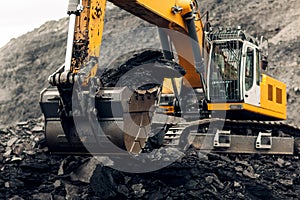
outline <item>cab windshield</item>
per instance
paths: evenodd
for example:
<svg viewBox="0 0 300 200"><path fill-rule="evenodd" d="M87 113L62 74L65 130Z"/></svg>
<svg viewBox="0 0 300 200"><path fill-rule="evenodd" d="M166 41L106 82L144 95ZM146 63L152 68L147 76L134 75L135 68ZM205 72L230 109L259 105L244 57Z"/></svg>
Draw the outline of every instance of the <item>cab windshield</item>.
<svg viewBox="0 0 300 200"><path fill-rule="evenodd" d="M227 102L232 101L236 101L240 100L239 83L239 78L241 62L242 50L243 42L236 40L232 40L228 41L224 41L216 42L212 45L211 54L210 59L211 57L210 66L209 80L210 99L220 101L225 101Z"/></svg>

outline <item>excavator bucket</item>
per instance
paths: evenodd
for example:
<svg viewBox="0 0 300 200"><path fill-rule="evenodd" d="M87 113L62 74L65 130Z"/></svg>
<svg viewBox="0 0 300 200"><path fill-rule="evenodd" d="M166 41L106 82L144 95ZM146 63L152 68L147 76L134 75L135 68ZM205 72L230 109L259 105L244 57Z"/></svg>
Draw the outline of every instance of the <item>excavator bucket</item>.
<svg viewBox="0 0 300 200"><path fill-rule="evenodd" d="M46 131L45 135L51 152L56 153L63 153L70 152L103 154L140 153L146 146L149 134L153 133L153 129L160 131L166 125L163 123L152 123L152 117L158 105L158 101L163 82L165 77L181 77L185 72L178 64L162 59L162 54L159 52L147 51L140 53L134 53L132 58L118 69L109 68L106 72L103 73L101 79L108 86L102 87L95 87L91 84L90 88L83 86L79 80L73 84L72 97L68 97L72 103L72 111L70 115L66 114L63 108L64 103L59 89L51 87L42 91L41 96L40 103L42 111L45 117Z"/></svg>

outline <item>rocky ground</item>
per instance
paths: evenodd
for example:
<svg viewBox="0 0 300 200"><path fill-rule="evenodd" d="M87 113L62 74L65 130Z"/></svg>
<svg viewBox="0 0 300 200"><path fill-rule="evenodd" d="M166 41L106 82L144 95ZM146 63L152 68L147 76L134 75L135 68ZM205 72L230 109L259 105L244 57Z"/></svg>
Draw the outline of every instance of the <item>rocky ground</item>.
<svg viewBox="0 0 300 200"><path fill-rule="evenodd" d="M165 168L154 172L139 174L134 174L122 172L110 168L113 162L106 158L98 160L88 156L66 156L50 155L43 141L43 122L38 103L39 93L47 84L47 77L63 63L66 41L67 18L59 21L52 21L10 42L0 49L0 85L0 199L144 199L286 199L299 199L300 189L300 162L298 156L275 156L245 155L241 156L227 155L202 154L191 148L180 160ZM200 1L201 10L210 10L212 23L216 26L236 26L240 25L249 32L257 36L264 35L270 39L270 65L269 72L287 83L288 89L288 115L289 121L300 124L300 120L298 111L300 90L299 82L300 48L299 36L300 12L297 0L267 0L255 1L237 0L233 1L217 0ZM156 29L149 24L144 22L117 8L108 10L103 42L101 64L102 68L125 52L142 48L159 48ZM121 38L127 38L126 42Z"/></svg>
<svg viewBox="0 0 300 200"><path fill-rule="evenodd" d="M229 155L202 154L194 149L190 149L176 162L163 169L147 173L127 173L115 170L111 167L114 162L108 158L104 157L50 155L43 141L43 133L42 120L31 120L26 122L20 122L15 126L11 126L0 130L0 198L13 200L30 199L40 200L85 199L166 199L170 200L175 199L298 199L300 191L300 161L298 156L277 156L245 155L241 156Z"/></svg>

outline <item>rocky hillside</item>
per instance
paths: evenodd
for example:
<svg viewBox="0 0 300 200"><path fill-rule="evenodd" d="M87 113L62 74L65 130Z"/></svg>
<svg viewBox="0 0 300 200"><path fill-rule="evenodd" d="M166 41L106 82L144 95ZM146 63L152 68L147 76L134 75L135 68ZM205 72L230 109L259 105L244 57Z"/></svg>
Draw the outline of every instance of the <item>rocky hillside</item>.
<svg viewBox="0 0 300 200"><path fill-rule="evenodd" d="M29 118L35 118L41 115L38 102L41 89L47 85L47 78L51 72L61 65L64 56L66 41L66 28L68 25L68 19L63 19L59 21L51 21L46 23L40 27L16 39L12 39L10 42L0 49L0 66L1 70L0 77L1 88L0 92L6 94L6 96L1 95L0 102L0 118L1 124L10 124L17 121Z"/></svg>
<svg viewBox="0 0 300 200"><path fill-rule="evenodd" d="M0 49L0 67L2 71L0 74L0 120L1 124L10 124L17 121L39 117L41 114L38 103L39 97L39 92L48 85L47 78L50 74L64 62L64 53L65 51L68 19L63 19L59 21L51 21L46 23L42 26L18 38L12 40ZM200 7L202 11L209 10L211 22L214 26L235 27L239 25L244 29L256 36L264 35L269 38L270 44L269 52L270 68L269 72L287 83L289 94L289 103L288 108L289 120L299 124L297 109L300 102L297 95L300 91L299 86L300 39L299 41L300 33L299 29L300 21L300 10L296 0L285 0L275 1L271 0L253 1L240 0L242 1L207 0L200 2ZM131 50L147 47L155 48L159 47L159 41L156 33L156 29L149 24L125 12L111 6L107 13L103 44L101 51L101 65L105 66L115 58L122 54Z"/></svg>
<svg viewBox="0 0 300 200"><path fill-rule="evenodd" d="M63 64L65 52L67 35L68 19L66 18L58 21L51 21L46 23L40 27L18 38L12 40L0 49L0 67L3 71L0 74L0 81L1 85L0 90L0 124L10 124L17 121L40 117L41 115L38 102L40 92L43 88L48 86L47 77ZM107 65L115 58L124 52L139 48L148 47L154 47L158 45L158 39L156 35L156 30L153 26L151 29L146 28L149 24L125 12L116 8L108 10L106 21L103 43L101 54L106 55L101 58L101 66ZM129 41L124 42L123 38L127 38Z"/></svg>

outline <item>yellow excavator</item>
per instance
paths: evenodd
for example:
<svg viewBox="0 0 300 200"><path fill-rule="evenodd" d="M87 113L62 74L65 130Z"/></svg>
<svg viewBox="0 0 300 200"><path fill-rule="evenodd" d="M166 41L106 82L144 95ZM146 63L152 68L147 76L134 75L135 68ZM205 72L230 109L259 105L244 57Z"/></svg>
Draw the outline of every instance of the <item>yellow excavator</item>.
<svg viewBox="0 0 300 200"><path fill-rule="evenodd" d="M50 151L54 153L89 153L110 154L124 152L135 153L148 152L163 146L173 146L184 149L192 145L196 148L208 151L226 153L292 154L298 152L298 138L300 133L298 128L281 122L286 119L286 85L266 74L266 70L268 66L265 40L252 37L240 28L222 28L214 29L200 13L199 4L197 0L129 0L123 1L109 0L116 6L158 27L158 33L161 44L161 51L148 49L128 53L126 59L118 59L105 69L99 69L101 59L100 50L105 19L106 0L70 0L68 8L69 26L65 63L49 77L50 86L41 92L40 105L45 118L45 136Z"/></svg>

